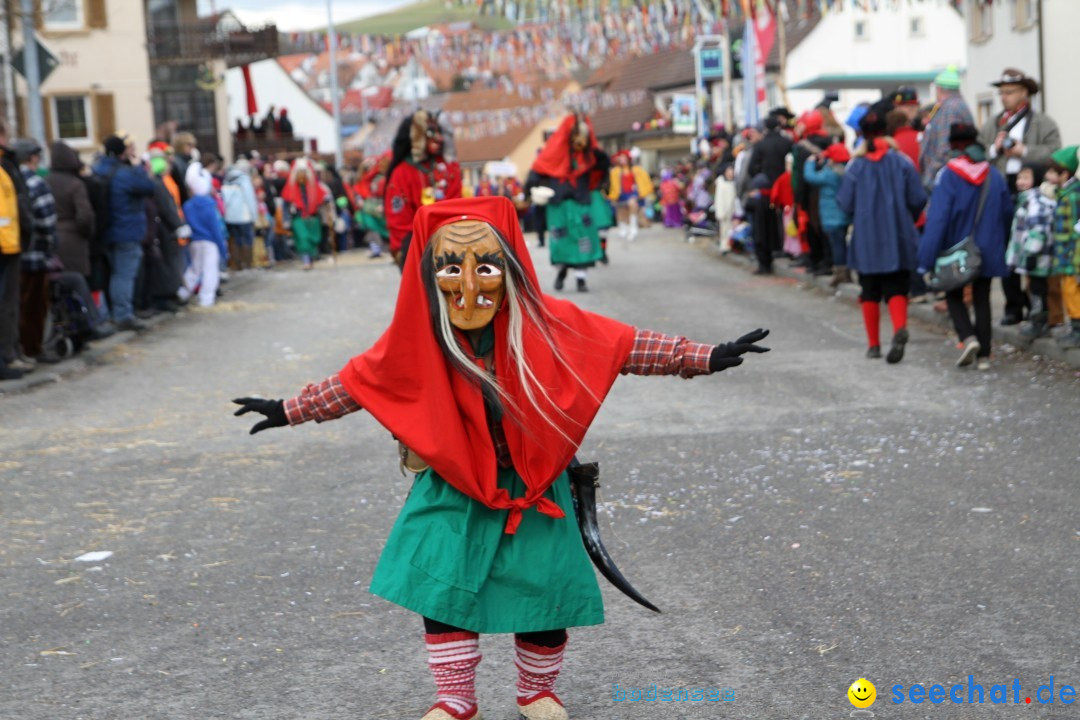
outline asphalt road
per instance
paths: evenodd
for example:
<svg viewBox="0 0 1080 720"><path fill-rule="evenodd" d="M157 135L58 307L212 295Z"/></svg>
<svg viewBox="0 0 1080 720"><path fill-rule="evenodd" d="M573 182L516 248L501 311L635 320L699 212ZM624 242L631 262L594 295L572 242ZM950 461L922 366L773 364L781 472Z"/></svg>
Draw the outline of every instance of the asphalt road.
<svg viewBox="0 0 1080 720"><path fill-rule="evenodd" d="M581 457L602 463L603 536L626 575L664 614L649 614L603 583L608 617L604 626L573 630L559 689L574 719L604 720L647 718L842 718L853 710L844 693L861 676L878 686L877 718L1076 718L1080 706L1040 705L1034 691L1045 682L1080 687L1078 482L1080 478L1080 381L1073 371L1018 355L1003 356L987 374L954 369L955 348L939 332L915 328L905 361L896 367L865 359L861 319L853 307L781 280L758 279L655 229L628 248L613 243L611 266L591 273L589 294L566 293L583 306L637 325L708 341L729 340L759 326L771 328L772 352L711 378L620 378L582 447ZM333 267L268 272L212 310L190 312L114 350L106 364L55 385L0 399L0 719L419 718L433 697L417 617L366 592L376 558L407 492L390 435L363 413L336 422L248 435L249 420L233 418L230 398L246 394L286 397L334 372L377 337L391 317L399 275L390 265L351 257ZM511 637L486 636L478 684L487 720L515 718ZM967 683L969 673L986 691L986 705L892 704L892 685ZM616 702L619 688L732 688L730 702ZM1021 705L990 705L991 685L1022 682ZM102 562L75 561L90 550L114 553ZM540 261L545 286L554 274Z"/></svg>

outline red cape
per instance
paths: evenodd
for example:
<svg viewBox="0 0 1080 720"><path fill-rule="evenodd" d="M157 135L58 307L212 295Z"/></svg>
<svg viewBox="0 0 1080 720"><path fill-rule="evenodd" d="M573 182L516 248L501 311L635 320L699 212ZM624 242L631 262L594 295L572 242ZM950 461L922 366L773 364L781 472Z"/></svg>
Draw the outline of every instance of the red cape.
<svg viewBox="0 0 1080 720"><path fill-rule="evenodd" d="M312 164L305 159L298 159L293 166L286 184L281 193L281 198L299 209L302 217L307 218L316 214L319 208L326 199L326 194ZM302 187L296 182L297 172L301 165L308 167L308 182Z"/></svg>
<svg viewBox="0 0 1080 720"><path fill-rule="evenodd" d="M456 489L492 509L510 509L506 531L514 533L524 510L533 506L550 517L564 517L563 511L543 494L568 465L632 349L635 331L631 326L580 309L571 303L542 295L543 309L550 316L549 331L565 362L560 362L527 314L523 318L523 352L540 384L547 389L553 406L536 391L537 401L559 429L554 428L535 410L520 383L508 341L508 298L495 316L495 377L517 410L507 406L501 422L515 469L527 487L524 497L511 498L506 490L497 487L497 459L480 390L447 362L436 340L421 272L421 258L434 231L442 225L464 219L485 221L498 229L517 256L527 282L539 287L513 204L504 197L449 200L421 207L416 213L413 235L392 324L370 350L351 359L339 376L350 396Z"/></svg>
<svg viewBox="0 0 1080 720"><path fill-rule="evenodd" d="M600 149L597 141L590 120L585 118L589 131L589 143L585 152L573 152L571 148L571 136L577 119L575 115L568 115L562 121L557 129L547 142L533 163L532 170L541 175L549 176L561 181L575 182L577 178L591 170L596 163L594 151ZM576 168L571 169L571 156L576 154L578 162Z"/></svg>

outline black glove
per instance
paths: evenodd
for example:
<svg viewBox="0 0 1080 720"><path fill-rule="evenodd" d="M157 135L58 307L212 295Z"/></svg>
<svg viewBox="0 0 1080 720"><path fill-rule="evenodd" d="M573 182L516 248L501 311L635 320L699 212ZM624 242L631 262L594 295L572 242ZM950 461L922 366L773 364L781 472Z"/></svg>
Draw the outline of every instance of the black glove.
<svg viewBox="0 0 1080 720"><path fill-rule="evenodd" d="M283 400L270 400L258 398L246 397L232 400L237 404L243 406L233 414L237 417L249 412L254 411L266 416L266 419L259 422L252 427L249 434L254 434L262 430L274 427L280 427L288 425L287 417L285 412Z"/></svg>
<svg viewBox="0 0 1080 720"><path fill-rule="evenodd" d="M726 343L717 345L710 355L709 368L711 372L718 372L722 370L740 365L743 361L742 355L749 352L758 353L767 352L771 349L753 344L768 336L769 330L758 329L741 337L733 343Z"/></svg>

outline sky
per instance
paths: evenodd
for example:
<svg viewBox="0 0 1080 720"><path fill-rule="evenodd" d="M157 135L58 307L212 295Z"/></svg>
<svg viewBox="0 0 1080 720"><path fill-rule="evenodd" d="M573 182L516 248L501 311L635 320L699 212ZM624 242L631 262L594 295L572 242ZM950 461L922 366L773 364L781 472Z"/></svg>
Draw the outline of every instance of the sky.
<svg viewBox="0 0 1080 720"><path fill-rule="evenodd" d="M326 27L326 0L198 0L200 14L208 14L214 9L221 10L230 9L246 24L258 24L273 22L283 31L301 30ZM387 11L408 3L414 0L331 0L334 22L342 22Z"/></svg>

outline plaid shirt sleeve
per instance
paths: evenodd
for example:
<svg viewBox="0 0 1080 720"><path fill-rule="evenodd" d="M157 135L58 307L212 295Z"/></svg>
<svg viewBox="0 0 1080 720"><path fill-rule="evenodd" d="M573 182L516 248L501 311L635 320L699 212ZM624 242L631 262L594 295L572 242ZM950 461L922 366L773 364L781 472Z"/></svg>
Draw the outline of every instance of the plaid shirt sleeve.
<svg viewBox="0 0 1080 720"><path fill-rule="evenodd" d="M55 248L55 244L57 217L54 197L49 187L42 178L28 171L23 172L27 184L32 212L33 239L28 252L23 254L22 261L23 269L30 271L43 271Z"/></svg>
<svg viewBox="0 0 1080 720"><path fill-rule="evenodd" d="M348 394L337 374L321 382L307 385L298 396L285 401L284 405L286 416L290 425L296 425L313 420L318 423L339 418L363 408Z"/></svg>
<svg viewBox="0 0 1080 720"><path fill-rule="evenodd" d="M629 355L621 370L621 374L650 375L678 375L684 378L689 378L703 374L709 374L709 360L715 345L692 342L681 336L670 336L648 330L638 329Z"/></svg>

